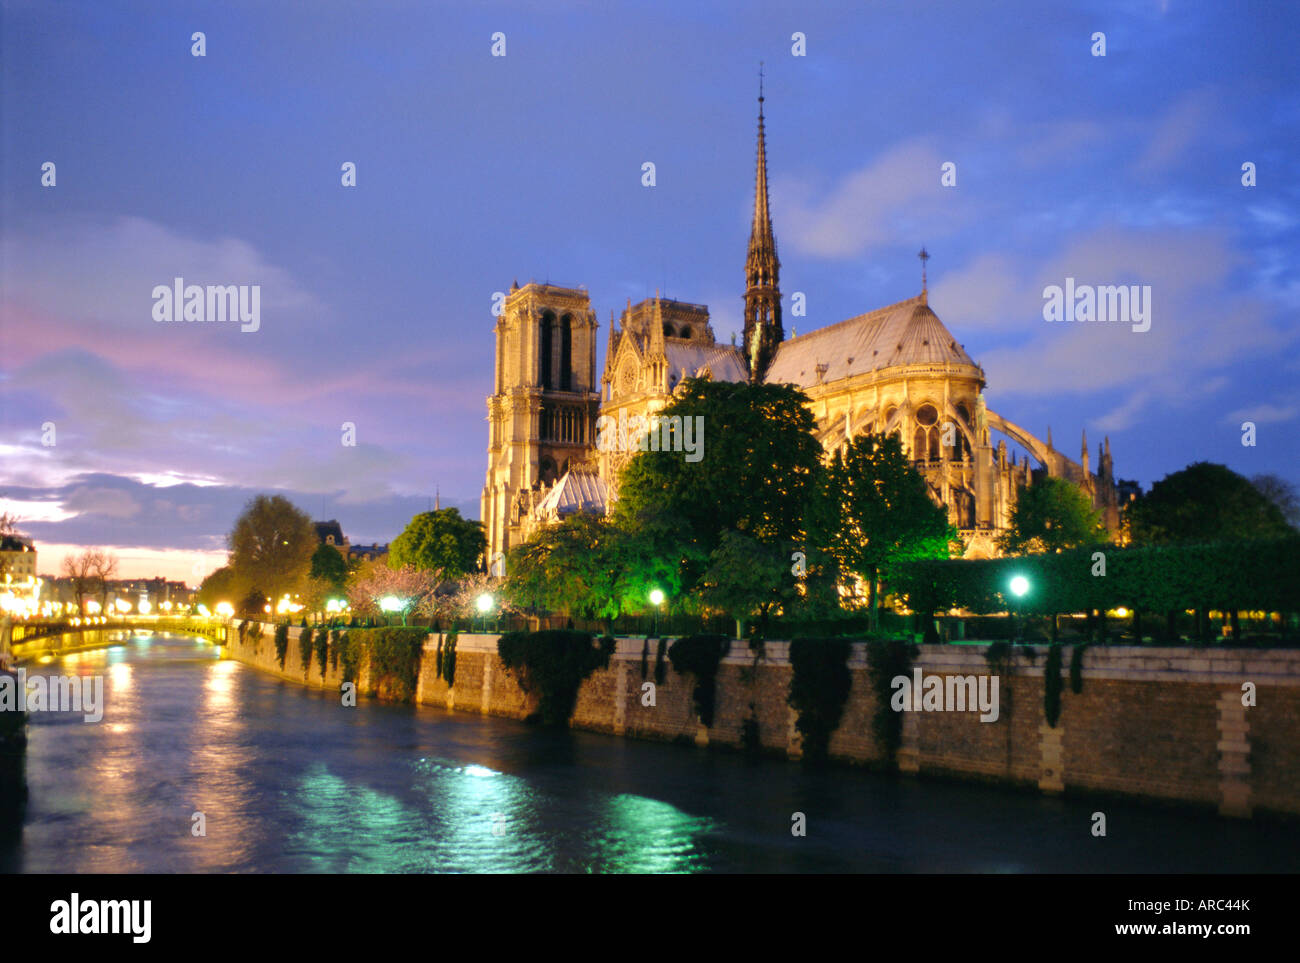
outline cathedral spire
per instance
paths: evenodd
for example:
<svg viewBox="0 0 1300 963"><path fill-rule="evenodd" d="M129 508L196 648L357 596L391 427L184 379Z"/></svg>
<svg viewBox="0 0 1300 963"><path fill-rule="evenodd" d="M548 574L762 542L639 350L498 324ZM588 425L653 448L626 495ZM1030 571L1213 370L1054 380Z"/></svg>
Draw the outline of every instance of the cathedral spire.
<svg viewBox="0 0 1300 963"><path fill-rule="evenodd" d="M746 281L743 350L752 381L761 380L776 351L776 346L785 338L781 322L781 297L779 289L779 262L771 219L767 175L762 64L760 75L755 193L753 216L746 260Z"/></svg>

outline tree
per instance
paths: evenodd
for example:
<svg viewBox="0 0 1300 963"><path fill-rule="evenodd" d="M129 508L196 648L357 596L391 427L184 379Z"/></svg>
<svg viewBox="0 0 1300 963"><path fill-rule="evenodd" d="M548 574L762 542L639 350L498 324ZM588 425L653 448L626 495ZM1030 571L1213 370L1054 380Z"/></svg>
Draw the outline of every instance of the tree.
<svg viewBox="0 0 1300 963"><path fill-rule="evenodd" d="M930 498L925 480L911 468L897 435L865 434L855 437L846 447L836 452L826 470L819 498L829 500L831 507L818 506L811 515L819 520L810 540L821 543L820 548L834 558L841 571L858 575L867 585L871 627L877 627L879 583L893 565L909 560L947 556L949 543L957 538L957 532L949 525L945 511Z"/></svg>
<svg viewBox="0 0 1300 963"><path fill-rule="evenodd" d="M309 573L309 577L314 580L319 580L338 592L342 592L347 580L348 566L341 552L333 546L322 542L311 556Z"/></svg>
<svg viewBox="0 0 1300 963"><path fill-rule="evenodd" d="M403 626L411 613L433 618L437 615L439 602L438 591L443 582L436 574L409 565L399 569L390 568L383 560L365 562L350 578L347 588L348 599L354 611L364 615L389 614L382 603L390 597L397 607L391 611L400 611Z"/></svg>
<svg viewBox="0 0 1300 963"><path fill-rule="evenodd" d="M311 557L319 541L310 518L282 496L259 495L248 503L227 539L230 551L229 564L243 584L275 600L300 588L309 571Z"/></svg>
<svg viewBox="0 0 1300 963"><path fill-rule="evenodd" d="M657 414L662 418L700 419L689 424L703 426L697 431L702 456L692 462L683 450L639 451L623 471L614 515L626 530L634 532L654 526L657 538L673 531L682 541L677 547L661 546L668 556L684 560L684 589L693 589L725 531L736 531L768 547L781 547L800 540L805 508L810 498L822 450L813 434L814 422L806 395L789 385L716 382L704 377L684 380L673 400Z"/></svg>
<svg viewBox="0 0 1300 963"><path fill-rule="evenodd" d="M1294 485L1274 474L1256 474L1250 479L1255 488L1282 512L1283 516L1293 528L1300 528L1300 499Z"/></svg>
<svg viewBox="0 0 1300 963"><path fill-rule="evenodd" d="M505 595L518 608L537 608L574 615L611 620L628 608L639 608L637 572L645 570L638 566L632 546L634 537L608 519L580 511L556 524L540 528L526 541L512 548L507 557Z"/></svg>
<svg viewBox="0 0 1300 963"><path fill-rule="evenodd" d="M764 545L738 531L723 532L719 545L710 556L710 565L702 579L702 598L708 604L717 606L739 621L758 615L758 637L765 637L771 614L789 604L796 598L796 585L790 562L790 552Z"/></svg>
<svg viewBox="0 0 1300 963"><path fill-rule="evenodd" d="M481 521L463 519L456 507L418 514L411 519L406 528L392 543L389 549L389 565L395 569L410 565L420 569L441 572L445 578L456 578L477 570L486 546L486 539Z"/></svg>
<svg viewBox="0 0 1300 963"><path fill-rule="evenodd" d="M1127 510L1133 541L1139 544L1184 544L1271 538L1294 534L1281 508L1244 477L1219 464L1198 462L1155 483L1148 493L1129 505Z"/></svg>
<svg viewBox="0 0 1300 963"><path fill-rule="evenodd" d="M1107 536L1099 512L1094 509L1088 496L1077 486L1062 478L1048 477L1019 489L1006 533L1000 539L1000 548L1008 554L1036 554L1046 552L1058 552L1071 548L1102 542Z"/></svg>
<svg viewBox="0 0 1300 963"><path fill-rule="evenodd" d="M240 600L234 570L227 564L215 570L203 579L195 596L196 604L204 604L210 612L215 612L218 604L224 601L233 605ZM262 614L259 605L258 614Z"/></svg>
<svg viewBox="0 0 1300 963"><path fill-rule="evenodd" d="M15 515L8 512L0 512L0 540L7 536L16 536L20 519ZM7 557L0 552L0 579L2 581L8 567Z"/></svg>
<svg viewBox="0 0 1300 963"><path fill-rule="evenodd" d="M95 588L100 597L101 610L107 607L108 582L118 571L118 558L107 550L99 549L92 552L90 558L91 572Z"/></svg>
<svg viewBox="0 0 1300 963"><path fill-rule="evenodd" d="M95 590L96 585L94 572L96 564L94 549L85 549L76 555L67 555L63 558L61 569L63 576L67 578L78 607L79 614L85 615L85 598Z"/></svg>

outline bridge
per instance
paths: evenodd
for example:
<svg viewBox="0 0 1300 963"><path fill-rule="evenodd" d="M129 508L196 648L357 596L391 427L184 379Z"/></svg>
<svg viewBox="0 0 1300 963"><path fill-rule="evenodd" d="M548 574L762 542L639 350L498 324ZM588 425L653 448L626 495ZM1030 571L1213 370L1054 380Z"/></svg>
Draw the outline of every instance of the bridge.
<svg viewBox="0 0 1300 963"><path fill-rule="evenodd" d="M120 643L123 634L137 630L162 631L200 636L219 644L226 642L227 622L217 617L185 616L152 616L136 615L127 617L94 616L85 618L0 620L0 670L10 669L13 665L45 655L106 647Z"/></svg>

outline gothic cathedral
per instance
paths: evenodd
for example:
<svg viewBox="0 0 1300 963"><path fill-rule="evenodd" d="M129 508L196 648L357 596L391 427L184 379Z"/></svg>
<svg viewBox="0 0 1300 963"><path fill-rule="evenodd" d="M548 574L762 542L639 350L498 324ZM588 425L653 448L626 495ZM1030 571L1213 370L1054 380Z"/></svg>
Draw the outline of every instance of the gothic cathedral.
<svg viewBox="0 0 1300 963"><path fill-rule="evenodd" d="M512 285L496 324L495 392L488 400L489 462L480 508L492 564L537 528L577 511L604 513L616 498L618 473L634 453L597 445L597 423L620 424L648 417L667 405L680 382L693 377L793 384L807 393L822 446L831 452L860 432L899 433L914 465L962 535L965 557L994 557L1019 489L1044 476L1064 478L1083 488L1111 532L1118 531L1120 495L1113 473L1109 439L1099 448L1097 470L1093 473L1085 434L1078 463L1054 449L1049 428L1046 442L990 410L985 401L985 375L928 305L925 276L918 296L787 339L783 329L778 257L769 206L763 100L760 89L754 210L745 264L744 325L741 345L716 343L706 306L656 297L624 308L616 329L611 313L603 372L596 384L597 321L587 291L535 283ZM1008 456L1007 438L1021 447L1027 457Z"/></svg>

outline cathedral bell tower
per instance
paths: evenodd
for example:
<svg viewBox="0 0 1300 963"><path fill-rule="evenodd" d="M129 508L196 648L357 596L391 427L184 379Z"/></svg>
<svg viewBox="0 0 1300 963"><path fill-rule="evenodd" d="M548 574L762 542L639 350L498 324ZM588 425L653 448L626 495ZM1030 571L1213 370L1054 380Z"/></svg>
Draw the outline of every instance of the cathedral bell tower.
<svg viewBox="0 0 1300 963"><path fill-rule="evenodd" d="M744 297L743 353L753 382L762 380L780 342L784 339L779 284L779 263L769 209L762 84L762 74L760 70L756 184L753 220L746 261L746 291Z"/></svg>
<svg viewBox="0 0 1300 963"><path fill-rule="evenodd" d="M496 324L495 394L488 398L489 462L481 503L481 516L487 537L489 563L521 540L521 521L539 492L556 482L568 469L589 459L595 451L595 422L599 398L595 372L597 321L586 290L533 283L520 287L517 283L512 286Z"/></svg>

